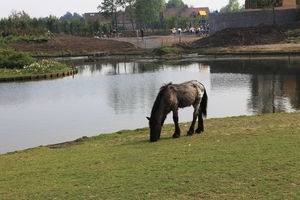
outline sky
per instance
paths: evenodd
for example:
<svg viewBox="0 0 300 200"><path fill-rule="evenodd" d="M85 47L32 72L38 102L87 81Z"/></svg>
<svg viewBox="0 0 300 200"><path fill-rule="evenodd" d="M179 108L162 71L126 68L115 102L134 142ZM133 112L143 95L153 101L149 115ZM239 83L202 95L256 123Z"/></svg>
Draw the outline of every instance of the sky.
<svg viewBox="0 0 300 200"><path fill-rule="evenodd" d="M37 17L35 18L43 17L47 17L51 15L58 17L58 18L64 15L68 12L82 14L90 12L98 12L97 6L101 4L102 0L25 0L6 0L8 1L1 0L0 13L0 18L6 18L14 11L18 12L23 11L31 17ZM195 7L208 7L210 11L217 10L221 10L220 9L228 4L229 0L183 0L183 2L189 6L193 5ZM241 6L245 3L245 0L238 0Z"/></svg>

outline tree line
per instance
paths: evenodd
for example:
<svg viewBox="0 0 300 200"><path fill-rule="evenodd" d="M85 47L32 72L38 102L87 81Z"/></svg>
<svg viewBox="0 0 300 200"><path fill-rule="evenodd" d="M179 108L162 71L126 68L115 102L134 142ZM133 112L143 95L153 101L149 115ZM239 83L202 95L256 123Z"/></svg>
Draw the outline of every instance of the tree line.
<svg viewBox="0 0 300 200"><path fill-rule="evenodd" d="M62 33L82 36L89 35L93 35L96 31L107 32L115 28L116 26L116 12L122 12L126 13L127 17L132 24L132 27L142 27L152 29L167 29L179 26L181 27L185 27L195 23L197 19L187 16L178 16L174 15L166 18L163 17L163 10L166 8L189 8L182 0L168 0L167 4L164 0L103 0L101 4L97 8L102 15L112 22L109 24L102 24L96 20L85 20L83 15L76 13L72 14L68 12L63 16L59 18L53 15L43 18L31 18L28 14L23 11L21 12L13 11L9 17L0 19L0 32L3 37L10 35L27 35L27 36L43 34L48 31L57 34ZM237 12L244 11L244 5L239 5L238 0L228 0L228 5L221 8L220 12ZM261 0L264 2L278 2L275 0ZM126 29L121 25L117 29L121 31ZM258 2L258 0L250 0L253 2Z"/></svg>
<svg viewBox="0 0 300 200"><path fill-rule="evenodd" d="M76 13L72 14L68 12L63 16L59 18L55 16L51 15L47 17L41 18L43 17L37 18L31 18L26 12L22 11L23 12L12 11L11 15L7 18L0 18L0 32L2 37L6 37L10 35L17 36L37 36L43 34L47 34L48 32L60 34L61 33L76 35L82 35L91 32L95 29L99 29L100 23L93 22L93 24L88 24L93 27L87 27L85 24L84 17L81 15ZM93 30L88 30L92 28Z"/></svg>

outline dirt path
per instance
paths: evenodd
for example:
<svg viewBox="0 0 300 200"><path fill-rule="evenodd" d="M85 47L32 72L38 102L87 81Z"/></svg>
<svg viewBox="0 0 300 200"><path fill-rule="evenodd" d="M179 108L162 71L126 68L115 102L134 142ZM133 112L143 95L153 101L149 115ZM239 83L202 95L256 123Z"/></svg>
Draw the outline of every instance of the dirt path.
<svg viewBox="0 0 300 200"><path fill-rule="evenodd" d="M151 49L160 47L164 45L171 45L177 43L181 43L192 42L200 39L201 38L195 35L180 35L182 36L175 35L171 35L169 36L149 36L144 38L144 42L142 41L140 37L120 38L114 38L114 40L129 42L143 49Z"/></svg>

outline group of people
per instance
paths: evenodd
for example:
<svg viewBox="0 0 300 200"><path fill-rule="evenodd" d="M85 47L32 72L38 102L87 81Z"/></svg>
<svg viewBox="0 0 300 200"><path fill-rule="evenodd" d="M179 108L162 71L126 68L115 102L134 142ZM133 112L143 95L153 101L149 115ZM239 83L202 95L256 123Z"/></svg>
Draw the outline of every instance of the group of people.
<svg viewBox="0 0 300 200"><path fill-rule="evenodd" d="M94 33L94 38L112 38L119 37L120 33L119 33L114 29L112 30L111 30L105 34L102 32L98 31Z"/></svg>
<svg viewBox="0 0 300 200"><path fill-rule="evenodd" d="M205 24L201 25L197 28L192 27L188 27L183 30L182 30L179 26L177 30L174 28L170 29L171 34L178 35L176 34L181 35L181 33L196 34L199 36L204 35L208 35L209 31L209 24Z"/></svg>

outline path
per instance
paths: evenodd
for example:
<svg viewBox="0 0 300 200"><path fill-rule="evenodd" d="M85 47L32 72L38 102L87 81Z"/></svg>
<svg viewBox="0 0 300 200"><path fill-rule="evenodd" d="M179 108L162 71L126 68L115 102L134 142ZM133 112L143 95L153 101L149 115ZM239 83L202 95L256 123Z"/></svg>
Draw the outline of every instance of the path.
<svg viewBox="0 0 300 200"><path fill-rule="evenodd" d="M200 39L201 38L194 35L189 35L175 36L171 35L169 36L150 36L144 37L144 43L141 39L141 37L129 37L111 38L115 40L129 42L135 44L135 45L144 49L151 49L160 47L164 45L169 45L182 42L192 42L192 41Z"/></svg>

